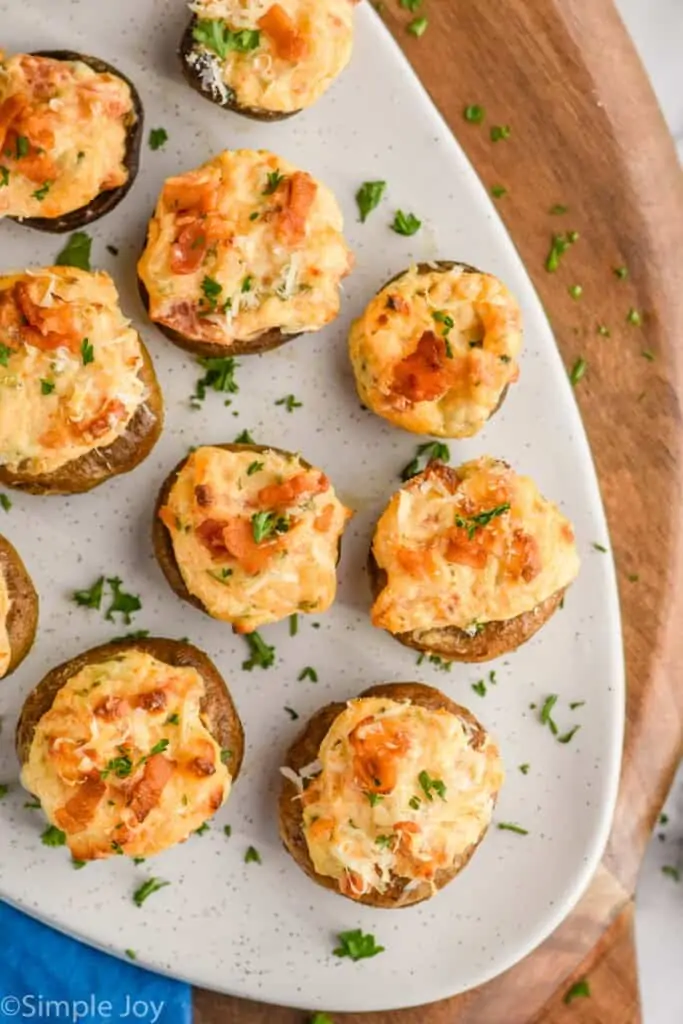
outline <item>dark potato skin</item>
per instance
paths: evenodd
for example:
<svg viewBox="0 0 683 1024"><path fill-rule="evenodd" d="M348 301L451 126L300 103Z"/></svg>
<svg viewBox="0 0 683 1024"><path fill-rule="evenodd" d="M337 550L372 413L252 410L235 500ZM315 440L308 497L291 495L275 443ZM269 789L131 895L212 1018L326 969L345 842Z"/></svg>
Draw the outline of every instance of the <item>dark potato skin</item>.
<svg viewBox="0 0 683 1024"><path fill-rule="evenodd" d="M57 694L70 679L87 665L105 661L119 654L134 650L142 651L173 667L193 667L203 677L206 693L201 705L201 711L208 729L221 748L232 752L232 756L227 763L232 779L237 779L244 755L244 734L239 716L222 676L207 655L189 643L163 638L149 638L139 640L123 640L102 645L87 651L51 670L28 696L22 708L16 731L16 750L22 766L27 762L36 728L42 716L50 710Z"/></svg>
<svg viewBox="0 0 683 1024"><path fill-rule="evenodd" d="M428 654L438 656L448 661L477 662L489 661L513 651L533 636L550 618L561 603L566 588L557 591L535 608L510 620L486 622L474 637L455 626L442 627L431 629L419 629L392 635L402 644ZM374 600L387 583L387 573L379 567L370 548L367 568Z"/></svg>
<svg viewBox="0 0 683 1024"><path fill-rule="evenodd" d="M227 87L228 95L224 101L210 89L204 86L195 70L187 61L194 48L193 31L199 19L195 14L191 19L182 37L178 51L184 76L189 85L206 99L226 110L235 112L253 120L272 122L284 120L300 112L299 110L288 112L271 111L260 108L241 106L236 99L234 92Z"/></svg>
<svg viewBox="0 0 683 1024"><path fill-rule="evenodd" d="M70 494L87 492L112 477L132 470L147 457L160 436L164 419L163 399L151 359L144 345L140 339L143 361L140 376L147 386L149 394L145 402L138 408L126 429L111 445L101 449L94 448L89 452L49 473L35 475L12 471L0 465L0 483L32 494Z"/></svg>
<svg viewBox="0 0 683 1024"><path fill-rule="evenodd" d="M138 174L144 121L143 108L139 94L131 81L110 64L98 58L67 50L44 50L33 52L33 56L50 58L68 62L79 61L87 65L98 73L109 73L126 82L130 89L136 119L127 128L127 141L124 163L128 171L128 179L122 186L104 191L86 205L56 218L9 218L25 226L51 233L63 233L78 230L97 220L114 209L125 197L131 188Z"/></svg>
<svg viewBox="0 0 683 1024"><path fill-rule="evenodd" d="M155 325L168 339L181 348L198 356L206 358L215 357L219 358L237 355L259 354L276 348L300 336L302 332L294 333L284 333L277 327L264 332L251 341L235 341L228 345L192 339L158 321L152 321ZM138 277L138 286L141 299L149 317L149 294L142 280Z"/></svg>
<svg viewBox="0 0 683 1024"><path fill-rule="evenodd" d="M186 456L173 469L162 485L155 505L152 530L152 536L155 555L167 581L176 595L200 610L210 615L203 603L188 590L177 562L170 533L159 517L159 511L167 502L172 488L178 475L190 456ZM219 444L211 446L234 452L249 451L258 454L267 451L273 451L283 455L293 454L273 446L234 444ZM297 456L302 466L309 470L312 466L299 456Z"/></svg>
<svg viewBox="0 0 683 1024"><path fill-rule="evenodd" d="M34 642L37 627L39 611L39 598L31 579L18 553L10 542L0 535L0 572L3 576L11 603L6 624L10 647L10 662L4 678L10 675L20 664L28 654Z"/></svg>
<svg viewBox="0 0 683 1024"><path fill-rule="evenodd" d="M303 829L303 807L296 786L289 779L283 778L279 804L279 818L280 834L285 847L302 870L319 885L343 896L335 879L317 874L310 857ZM396 701L409 701L430 710L444 709L470 725L472 731L471 746L476 750L481 748L486 738L485 730L473 715L466 709L452 701L437 689L416 682L378 684L362 692L359 697L382 697ZM421 902L431 897L435 890L441 889L466 866L486 833L485 829L476 843L471 845L449 869L441 869L436 873L433 884L425 882L405 893L409 880L395 875L385 893L371 892L354 901L381 909L397 909ZM322 741L337 717L346 707L346 703L333 703L319 710L309 721L287 752L284 764L297 772L317 759Z"/></svg>

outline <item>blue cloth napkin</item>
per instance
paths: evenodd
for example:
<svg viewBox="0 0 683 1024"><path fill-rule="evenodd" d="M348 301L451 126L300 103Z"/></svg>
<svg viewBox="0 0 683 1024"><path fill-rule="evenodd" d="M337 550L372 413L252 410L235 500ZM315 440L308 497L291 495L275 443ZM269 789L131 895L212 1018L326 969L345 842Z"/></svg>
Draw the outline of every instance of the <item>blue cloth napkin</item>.
<svg viewBox="0 0 683 1024"><path fill-rule="evenodd" d="M0 902L0 1024L21 1024L29 1018L44 1024L163 1024L190 1024L193 1018L190 986L154 974L90 948L47 927Z"/></svg>

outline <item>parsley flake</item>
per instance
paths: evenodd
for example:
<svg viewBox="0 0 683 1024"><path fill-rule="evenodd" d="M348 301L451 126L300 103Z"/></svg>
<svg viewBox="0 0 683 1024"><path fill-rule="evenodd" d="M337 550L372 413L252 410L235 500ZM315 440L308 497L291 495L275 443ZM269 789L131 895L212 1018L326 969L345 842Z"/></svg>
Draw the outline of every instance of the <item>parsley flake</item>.
<svg viewBox="0 0 683 1024"><path fill-rule="evenodd" d="M315 669L310 666L308 666L302 670L297 677L297 681L302 681L306 679L310 679L314 683L318 682L318 675Z"/></svg>
<svg viewBox="0 0 683 1024"><path fill-rule="evenodd" d="M565 234L557 234L552 237L551 247L545 263L545 269L549 272L554 272L558 269L560 260L566 252L579 238L578 232L573 231Z"/></svg>
<svg viewBox="0 0 683 1024"><path fill-rule="evenodd" d="M232 357L199 357L196 362L205 370L204 376L196 382L195 391L191 399L192 402L202 402L206 396L207 389L211 388L214 392L236 394L239 390L239 386L235 378L235 372L240 364Z"/></svg>
<svg viewBox="0 0 683 1024"><path fill-rule="evenodd" d="M13 350L4 344L0 344L0 365L6 367L8 366L9 360Z"/></svg>
<svg viewBox="0 0 683 1024"><path fill-rule="evenodd" d="M32 193L32 197L41 202L47 195L50 189L50 183L46 181L43 185Z"/></svg>
<svg viewBox="0 0 683 1024"><path fill-rule="evenodd" d="M272 195L277 189L285 177L277 170L267 173L267 184L263 191L262 195Z"/></svg>
<svg viewBox="0 0 683 1024"><path fill-rule="evenodd" d="M522 774L527 775L531 766L527 763L526 763L519 765L519 770Z"/></svg>
<svg viewBox="0 0 683 1024"><path fill-rule="evenodd" d="M0 188L3 187L8 186L10 177L10 173L8 168L4 165L0 165Z"/></svg>
<svg viewBox="0 0 683 1024"><path fill-rule="evenodd" d="M568 1005L575 999L581 997L591 997L590 989L588 981L585 978L578 981L568 990L563 999L564 1005Z"/></svg>
<svg viewBox="0 0 683 1024"><path fill-rule="evenodd" d="M254 514L251 518L253 538L257 544L272 537L273 535L289 531L289 521L284 516L277 516L275 512L269 511L263 511Z"/></svg>
<svg viewBox="0 0 683 1024"><path fill-rule="evenodd" d="M247 849L244 858L244 863L255 863L262 864L261 856L257 849L253 846L250 845Z"/></svg>
<svg viewBox="0 0 683 1024"><path fill-rule="evenodd" d="M642 316L635 308L631 308L628 313L626 318L628 323L634 326L642 326Z"/></svg>
<svg viewBox="0 0 683 1024"><path fill-rule="evenodd" d="M60 847L66 845L66 833L51 824L41 835L41 841L43 845L50 847Z"/></svg>
<svg viewBox="0 0 683 1024"><path fill-rule="evenodd" d="M9 512L12 507L12 503L8 496L4 493L0 493L0 506L6 513Z"/></svg>
<svg viewBox="0 0 683 1024"><path fill-rule="evenodd" d="M171 884L156 877L151 877L142 884L133 894L133 901L137 907L141 907L150 895L157 892L164 887Z"/></svg>
<svg viewBox="0 0 683 1024"><path fill-rule="evenodd" d="M431 802L433 798L432 792L435 792L444 802L446 799L446 787L442 780L431 778L426 770L422 770L418 776L418 781L427 799Z"/></svg>
<svg viewBox="0 0 683 1024"><path fill-rule="evenodd" d="M455 515L454 524L459 528L465 529L470 540L473 538L477 530L485 528L490 524L492 520L505 514L510 511L510 503L506 502L487 510L482 511L473 515L464 517L458 514Z"/></svg>
<svg viewBox="0 0 683 1024"><path fill-rule="evenodd" d="M247 476L250 476L263 469L265 463L258 461L254 461L248 466L247 471Z"/></svg>
<svg viewBox="0 0 683 1024"><path fill-rule="evenodd" d="M483 122L485 118L485 109L483 106L476 104L466 105L463 111L463 116L466 121L470 123L479 124Z"/></svg>
<svg viewBox="0 0 683 1024"><path fill-rule="evenodd" d="M193 31L193 40L214 53L224 61L231 51L245 53L257 49L260 44L260 31L244 29L237 31L232 31L225 22L217 19L200 19L195 25Z"/></svg>
<svg viewBox="0 0 683 1024"><path fill-rule="evenodd" d="M106 579L112 592L111 597L111 603L105 614L105 618L110 621L114 621L114 614L119 613L123 616L124 625L130 625L132 620L132 615L141 609L142 605L139 597L125 592L121 589L122 583L121 578L115 577Z"/></svg>
<svg viewBox="0 0 683 1024"><path fill-rule="evenodd" d="M500 822L497 826L498 830L510 831L520 835L529 835L528 831L522 827L514 823L504 822Z"/></svg>
<svg viewBox="0 0 683 1024"><path fill-rule="evenodd" d="M360 214L361 222L365 222L370 212L378 206L387 187L386 181L378 180L364 182L356 193L356 200Z"/></svg>
<svg viewBox="0 0 683 1024"><path fill-rule="evenodd" d="M85 231L78 231L71 235L67 243L57 256L54 265L75 267L85 271L91 271L91 257L92 239Z"/></svg>
<svg viewBox="0 0 683 1024"><path fill-rule="evenodd" d="M490 189L491 194L495 198L501 198L508 194L508 190L505 186L499 185L493 185Z"/></svg>
<svg viewBox="0 0 683 1024"><path fill-rule="evenodd" d="M299 714L293 709L291 707L285 706L284 709L288 714L291 720L296 720L299 718Z"/></svg>
<svg viewBox="0 0 683 1024"><path fill-rule="evenodd" d="M364 934L361 929L357 929L339 933L337 937L339 944L333 951L334 955L338 957L348 957L354 961L358 961L362 959L373 957L384 951L385 947L377 945L374 935L370 934Z"/></svg>
<svg viewBox="0 0 683 1024"><path fill-rule="evenodd" d="M623 280L627 278L629 273L627 266L620 266L614 269L614 274L618 279Z"/></svg>
<svg viewBox="0 0 683 1024"><path fill-rule="evenodd" d="M393 221L390 226L393 231L401 235L408 236L414 235L422 226L422 222L412 213L405 213L401 210L397 210Z"/></svg>
<svg viewBox="0 0 683 1024"><path fill-rule="evenodd" d="M88 608L99 610L101 605L104 582L104 578L102 575L89 589L73 592L72 599L77 605Z"/></svg>
<svg viewBox="0 0 683 1024"><path fill-rule="evenodd" d="M552 215L563 215L569 211L569 207L563 204L555 204L549 208L549 213Z"/></svg>
<svg viewBox="0 0 683 1024"><path fill-rule="evenodd" d="M294 395L290 394L274 402L276 406L285 406L287 413L293 413L294 409L303 407L303 403L297 400Z"/></svg>
<svg viewBox="0 0 683 1024"><path fill-rule="evenodd" d="M275 648L265 643L265 642L257 631L243 635L250 649L250 658L246 661L242 663L242 669L248 671L252 671L254 667L258 667L262 669L266 669L272 666L275 661Z"/></svg>
<svg viewBox="0 0 683 1024"><path fill-rule="evenodd" d="M490 131L490 138L493 143L503 140L507 140L511 134L511 129L509 125L494 125Z"/></svg>
<svg viewBox="0 0 683 1024"><path fill-rule="evenodd" d="M486 685L483 678L472 685L472 690L480 696L482 697L486 695L487 692Z"/></svg>
<svg viewBox="0 0 683 1024"><path fill-rule="evenodd" d="M151 129L149 134L148 141L149 147L152 151L156 151L164 146L168 139L168 134L164 128L157 128L155 129Z"/></svg>
<svg viewBox="0 0 683 1024"><path fill-rule="evenodd" d="M418 445L415 458L405 466L400 475L402 480L405 482L417 475L425 468L427 464L433 460L444 462L448 462L450 458L450 451L448 445L438 441L433 441Z"/></svg>
<svg viewBox="0 0 683 1024"><path fill-rule="evenodd" d="M53 393L56 386L54 382L45 379L41 379L40 382L42 395L49 395Z"/></svg>
<svg viewBox="0 0 683 1024"><path fill-rule="evenodd" d="M579 357L575 362L569 374L569 379L572 387L575 387L585 375L588 365L586 361L583 357Z"/></svg>
<svg viewBox="0 0 683 1024"><path fill-rule="evenodd" d="M428 26L428 19L423 16L415 19L408 24L407 31L416 38L420 38L425 32Z"/></svg>
<svg viewBox="0 0 683 1024"><path fill-rule="evenodd" d="M256 443L248 431L249 430L244 429L240 434L236 436L234 442L235 444L252 445Z"/></svg>
<svg viewBox="0 0 683 1024"><path fill-rule="evenodd" d="M94 362L94 346L90 343L88 338L84 338L82 342L80 351L81 353L82 362L84 366Z"/></svg>

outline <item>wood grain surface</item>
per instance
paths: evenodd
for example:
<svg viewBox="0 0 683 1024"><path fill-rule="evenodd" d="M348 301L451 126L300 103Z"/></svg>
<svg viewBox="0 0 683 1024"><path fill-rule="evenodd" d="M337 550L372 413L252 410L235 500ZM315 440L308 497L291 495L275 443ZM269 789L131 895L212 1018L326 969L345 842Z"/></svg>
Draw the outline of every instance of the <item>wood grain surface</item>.
<svg viewBox="0 0 683 1024"><path fill-rule="evenodd" d="M627 726L620 796L608 848L591 886L571 916L535 953L493 982L451 1000L414 1010L368 1014L334 1014L335 1024L599 1024L637 1024L640 1020L632 937L633 891L645 845L683 749L683 569L681 472L683 364L683 178L656 100L611 0L422 0L429 27L419 40L405 31L411 15L394 0L386 0L381 13L486 184L506 186L508 193L495 200L547 309L568 369L581 357L588 367L576 390L599 473L618 570L627 662ZM306 1024L311 1014L195 992L196 1024ZM543 267L553 232L578 230L580 237L554 274ZM565 1005L562 999L574 980L588 975L593 995ZM463 107L473 102L486 107L484 126L464 122ZM510 139L493 143L488 132L491 124L510 125ZM550 216L552 204L567 204L568 215ZM627 322L630 308L642 315L641 327ZM579 283L584 291L579 301L567 289ZM619 265L629 268L626 280L613 274Z"/></svg>

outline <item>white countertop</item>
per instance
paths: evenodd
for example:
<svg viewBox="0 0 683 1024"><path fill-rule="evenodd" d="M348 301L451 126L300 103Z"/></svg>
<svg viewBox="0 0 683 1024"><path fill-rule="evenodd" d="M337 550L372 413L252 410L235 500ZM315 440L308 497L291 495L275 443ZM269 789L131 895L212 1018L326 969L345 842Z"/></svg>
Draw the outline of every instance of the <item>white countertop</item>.
<svg viewBox="0 0 683 1024"><path fill-rule="evenodd" d="M664 809L666 823L657 828L643 865L636 900L636 939L639 964L644 1024L683 1024L683 770L682 766ZM617 0L617 5L646 66L669 126L678 144L679 153L683 160L683 0ZM681 879L679 883L661 870L665 865L679 869Z"/></svg>

